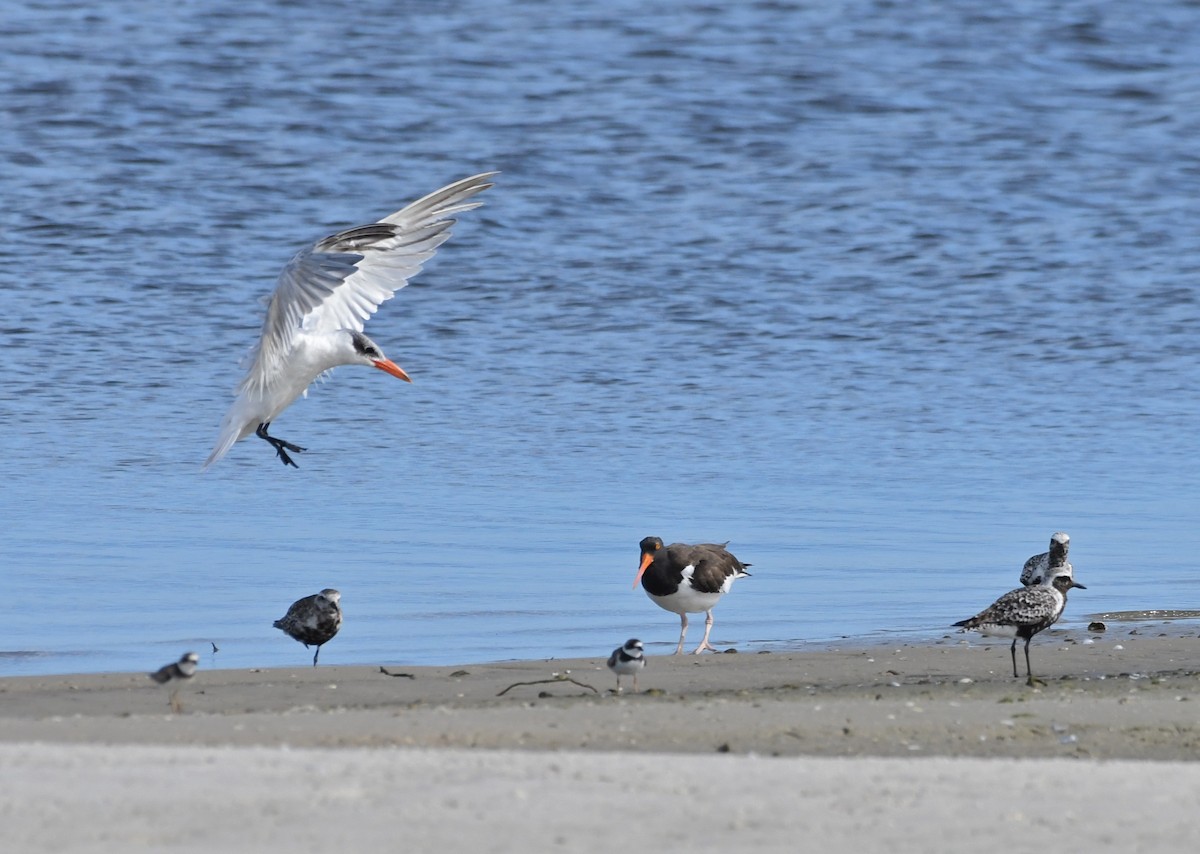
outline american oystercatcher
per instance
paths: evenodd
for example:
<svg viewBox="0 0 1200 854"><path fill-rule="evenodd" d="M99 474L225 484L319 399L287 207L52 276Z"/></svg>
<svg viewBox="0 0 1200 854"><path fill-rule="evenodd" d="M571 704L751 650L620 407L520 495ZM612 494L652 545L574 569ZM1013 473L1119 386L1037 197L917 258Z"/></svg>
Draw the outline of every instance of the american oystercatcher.
<svg viewBox="0 0 1200 854"><path fill-rule="evenodd" d="M321 646L333 638L339 631L343 618L340 602L340 592L335 589L327 588L316 594L300 599L292 604L284 617L274 622L274 626L306 646L313 645L317 646L312 665L316 666Z"/></svg>
<svg viewBox="0 0 1200 854"><path fill-rule="evenodd" d="M1032 637L1055 623L1061 616L1065 607L1068 590L1072 588L1087 589L1075 581L1070 573L1061 573L1043 584L1015 589L1005 594L976 616L952 625L965 629L975 629L986 635L1013 637L1011 652L1014 677L1019 677L1015 656L1016 641L1023 638L1027 668L1027 684L1033 686L1041 682L1032 675L1029 657L1029 647Z"/></svg>
<svg viewBox="0 0 1200 854"><path fill-rule="evenodd" d="M147 675L158 684L163 684L177 679L177 683L169 695L169 703L172 711L179 714L182 710L182 705L177 698L181 682L191 679L196 673L200 656L194 652L186 652L177 662L173 662Z"/></svg>
<svg viewBox="0 0 1200 854"><path fill-rule="evenodd" d="M637 639L630 639L621 647L614 650L607 661L607 666L616 676L617 684L616 693L622 693L620 680L622 675L633 675L633 691L638 692L637 678L639 673L645 666L645 661L642 642Z"/></svg>
<svg viewBox="0 0 1200 854"><path fill-rule="evenodd" d="M1020 578L1020 583L1025 586L1044 584L1046 578L1052 578L1064 569L1069 574L1073 574L1073 569L1067 559L1070 543L1070 536L1064 532L1057 532L1051 535L1049 551L1030 557L1024 564Z"/></svg>
<svg viewBox="0 0 1200 854"><path fill-rule="evenodd" d="M647 537L640 542L641 560L634 587L640 582L648 596L659 606L681 616L681 633L675 655L681 654L689 624L687 613L705 612L706 616L704 637L694 653L698 654L705 649L716 651L708 642L713 622L712 610L723 595L729 591L735 579L748 576L747 566L726 550L725 545L709 544L692 545L677 543L665 546L659 537Z"/></svg>

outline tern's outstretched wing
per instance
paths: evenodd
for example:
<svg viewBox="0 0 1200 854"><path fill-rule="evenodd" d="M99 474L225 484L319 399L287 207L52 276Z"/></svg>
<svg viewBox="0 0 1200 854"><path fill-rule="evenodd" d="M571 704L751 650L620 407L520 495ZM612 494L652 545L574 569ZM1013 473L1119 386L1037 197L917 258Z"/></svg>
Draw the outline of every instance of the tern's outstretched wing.
<svg viewBox="0 0 1200 854"><path fill-rule="evenodd" d="M450 235L453 215L482 205L467 200L494 185L488 180L498 173L488 172L462 179L428 195L380 221L339 232L324 239L294 256L283 270L269 304L260 339L252 355L250 369L237 390L264 393L281 369L299 332L317 333L348 329L362 332L365 321L415 275Z"/></svg>

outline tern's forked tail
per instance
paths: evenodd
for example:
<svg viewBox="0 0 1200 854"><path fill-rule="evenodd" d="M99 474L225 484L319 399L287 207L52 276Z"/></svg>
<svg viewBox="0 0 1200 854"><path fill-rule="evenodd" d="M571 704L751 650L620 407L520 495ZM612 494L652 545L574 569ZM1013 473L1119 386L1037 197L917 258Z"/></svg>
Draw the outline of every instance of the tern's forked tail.
<svg viewBox="0 0 1200 854"><path fill-rule="evenodd" d="M240 413L238 404L239 400L227 413L222 421L218 440L202 467L204 471L229 452L235 443L251 431L247 428L243 419L239 417Z"/></svg>
<svg viewBox="0 0 1200 854"><path fill-rule="evenodd" d="M206 470L213 464L220 459L229 451L239 438L237 429L231 425L224 428L217 442L212 451L202 466L202 470Z"/></svg>

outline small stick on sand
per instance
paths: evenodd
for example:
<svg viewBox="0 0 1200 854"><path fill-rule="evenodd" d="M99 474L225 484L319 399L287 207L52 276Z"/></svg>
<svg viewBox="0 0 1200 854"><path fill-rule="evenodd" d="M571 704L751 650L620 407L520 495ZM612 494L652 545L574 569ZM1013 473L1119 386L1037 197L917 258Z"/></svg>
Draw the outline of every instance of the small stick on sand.
<svg viewBox="0 0 1200 854"><path fill-rule="evenodd" d="M568 682L590 690L594 693L600 693L596 688L588 684L584 683L562 674L555 674L552 678L546 679L522 682L516 682L499 692L496 696L502 696L515 687L553 683L562 682Z"/></svg>
<svg viewBox="0 0 1200 854"><path fill-rule="evenodd" d="M394 673L389 671L381 665L380 667L380 672L387 676L396 677L400 677L412 679L416 678L414 674L398 672Z"/></svg>

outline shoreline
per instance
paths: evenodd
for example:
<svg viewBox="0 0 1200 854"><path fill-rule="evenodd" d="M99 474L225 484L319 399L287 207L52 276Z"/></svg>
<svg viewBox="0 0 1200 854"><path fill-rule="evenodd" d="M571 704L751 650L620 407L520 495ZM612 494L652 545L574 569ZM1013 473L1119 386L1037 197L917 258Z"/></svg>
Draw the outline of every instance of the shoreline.
<svg viewBox="0 0 1200 854"><path fill-rule="evenodd" d="M865 633L782 639L713 640L719 652L797 654L899 645L922 646L963 639L979 640L982 636L975 632L964 632L948 624L941 627L930 627L878 630ZM1200 636L1200 609L1150 609L1137 611L1101 612L1061 618L1050 631L1073 640L1122 636L1133 634L1179 637ZM261 666L243 662L227 665L217 658L226 658L228 651L224 649L214 655L206 638L175 643L155 654L169 658L190 647L200 655L202 670L286 669L306 664L303 648L296 644L299 655L274 656L270 663ZM426 668L495 665L528 661L578 660L584 656L565 653L544 657L478 658L396 663L396 666ZM121 673L139 673L140 669L101 669L85 666L81 669L62 668L47 672L0 672L0 681L17 678L44 678ZM49 657L70 658L92 653L11 649L0 651L0 664ZM677 643L673 634L669 639L652 641L644 639L648 655L656 658L669 656ZM326 653L332 659L321 666L377 666L379 659L338 661L335 652ZM1092 632L1087 629L1092 621L1102 621L1107 627L1106 632ZM690 654L697 641L691 639L684 649ZM331 649L337 650L336 638Z"/></svg>
<svg viewBox="0 0 1200 854"><path fill-rule="evenodd" d="M1021 678L1012 678L1008 640L954 634L930 643L848 643L817 651L737 653L650 657L637 693L616 694L603 658L502 662L456 666L329 666L264 669L203 670L180 689L183 714L167 712L168 689L155 685L142 673L0 677L0 743L18 742L224 746L483 748L529 750L597 750L758 754L768 756L948 756L1200 760L1200 729L1193 703L1200 702L1200 638L1141 626L1094 635L1074 629L1045 631L1030 645L1034 672L1047 684L1027 687L1021 650L1016 651Z"/></svg>
<svg viewBox="0 0 1200 854"><path fill-rule="evenodd" d="M131 666L129 650L120 653L121 665L116 669L93 666L108 657L103 651L43 651L28 649L0 650L0 680L28 677L35 678L141 672L141 663L156 666L189 648L201 655L201 670L270 669L301 667L310 661L300 644L284 645L292 654L257 657L223 647L218 654L211 653L209 640L196 638L167 644L155 642L150 657L139 655ZM979 639L977 634L960 632L948 623L940 627L878 629L864 633L798 638L713 639L720 652L732 649L745 654L768 652L781 654L821 652L904 644L916 646L940 643L964 637ZM1130 632L1168 636L1200 635L1200 609L1160 609L1100 612L1063 617L1051 630L1073 638L1086 637L1102 639L1105 634L1088 632L1089 623L1102 620L1108 627L1107 636L1112 637ZM573 648L544 656L497 658L483 656L412 661L396 665L413 667L478 666L537 660L577 659L583 656ZM384 656L356 655L344 660L339 655L344 652L336 638L323 666L374 666L395 661ZM675 649L675 636L665 640L644 640L648 655L655 657L667 656ZM26 668L23 663L45 658L58 659L52 669ZM613 647L624 638L609 638ZM687 649L693 649L696 642L693 638Z"/></svg>

